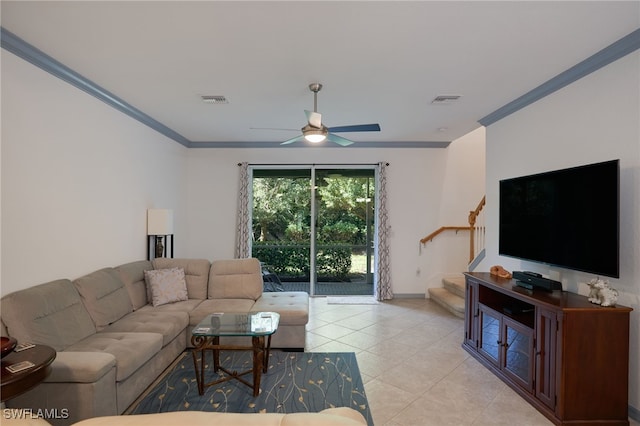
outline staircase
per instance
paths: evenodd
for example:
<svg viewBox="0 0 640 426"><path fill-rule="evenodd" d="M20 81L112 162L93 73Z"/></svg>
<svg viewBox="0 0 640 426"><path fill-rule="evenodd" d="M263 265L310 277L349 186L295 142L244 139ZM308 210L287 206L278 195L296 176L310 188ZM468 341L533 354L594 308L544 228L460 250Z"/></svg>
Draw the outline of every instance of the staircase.
<svg viewBox="0 0 640 426"><path fill-rule="evenodd" d="M470 230L470 244L469 271L473 271L478 264L485 258L485 235L484 216L483 209L487 199L483 197L475 209L469 212L468 220L469 226L443 226L420 240L420 251L427 242L433 241L434 237L445 231L457 231ZM436 288L429 288L428 292L431 299L459 318L464 318L465 312L465 279L463 274L449 276L442 279L444 287Z"/></svg>
<svg viewBox="0 0 640 426"><path fill-rule="evenodd" d="M465 306L465 280L462 274L443 278L443 287L437 288L429 288L428 290L430 298L456 316L460 318L464 318Z"/></svg>

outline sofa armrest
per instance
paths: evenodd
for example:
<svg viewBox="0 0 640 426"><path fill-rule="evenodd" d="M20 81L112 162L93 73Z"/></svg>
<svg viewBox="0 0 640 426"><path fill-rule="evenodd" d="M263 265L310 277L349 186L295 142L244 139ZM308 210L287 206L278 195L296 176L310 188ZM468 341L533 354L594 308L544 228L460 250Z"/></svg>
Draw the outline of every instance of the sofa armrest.
<svg viewBox="0 0 640 426"><path fill-rule="evenodd" d="M63 351L56 354L56 358L51 365L52 369L51 373L45 380L45 382L52 383L64 382L69 383L93 383L97 381L110 371L116 367L116 359L112 354L101 352L67 352Z"/></svg>

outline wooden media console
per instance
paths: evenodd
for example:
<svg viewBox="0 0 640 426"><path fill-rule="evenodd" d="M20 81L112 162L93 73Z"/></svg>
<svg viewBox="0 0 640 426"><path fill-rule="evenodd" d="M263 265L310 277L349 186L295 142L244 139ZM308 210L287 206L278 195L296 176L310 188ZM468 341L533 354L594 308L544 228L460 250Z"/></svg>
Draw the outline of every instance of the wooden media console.
<svg viewBox="0 0 640 426"><path fill-rule="evenodd" d="M465 273L466 283L465 334L462 347L554 423L559 425L586 424L628 425L629 320L632 309L624 306L604 307L590 303L585 296L561 291L529 290L515 285L515 280L498 278L487 273Z"/></svg>

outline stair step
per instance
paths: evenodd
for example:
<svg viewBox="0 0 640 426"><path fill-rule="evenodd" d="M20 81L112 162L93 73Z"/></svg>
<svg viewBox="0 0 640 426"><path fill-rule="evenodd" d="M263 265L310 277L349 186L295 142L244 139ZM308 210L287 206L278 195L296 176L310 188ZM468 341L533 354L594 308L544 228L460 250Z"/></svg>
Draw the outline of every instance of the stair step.
<svg viewBox="0 0 640 426"><path fill-rule="evenodd" d="M430 297L433 301L437 303L459 318L464 318L465 304L464 298L457 295L451 292L445 288L430 288L428 289Z"/></svg>
<svg viewBox="0 0 640 426"><path fill-rule="evenodd" d="M451 292L464 299L465 297L465 279L463 275L458 276L452 276L444 278L443 281L444 288L445 288Z"/></svg>

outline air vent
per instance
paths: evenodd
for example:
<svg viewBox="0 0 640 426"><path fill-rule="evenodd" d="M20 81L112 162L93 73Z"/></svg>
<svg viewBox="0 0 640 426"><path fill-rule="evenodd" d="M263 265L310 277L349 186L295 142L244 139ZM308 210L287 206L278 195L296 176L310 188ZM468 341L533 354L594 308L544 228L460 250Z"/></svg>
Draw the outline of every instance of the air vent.
<svg viewBox="0 0 640 426"><path fill-rule="evenodd" d="M226 97L222 95L202 95L201 98L204 103L213 104L227 104L229 103Z"/></svg>
<svg viewBox="0 0 640 426"><path fill-rule="evenodd" d="M463 96L459 95L439 95L433 99L431 103L434 104L438 105L447 104L451 104L456 102Z"/></svg>

